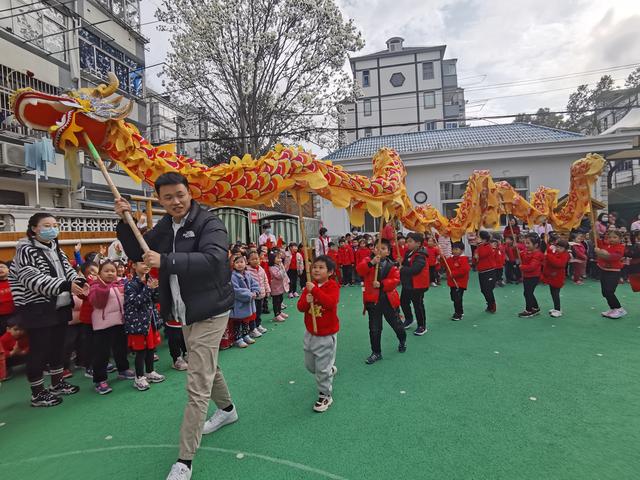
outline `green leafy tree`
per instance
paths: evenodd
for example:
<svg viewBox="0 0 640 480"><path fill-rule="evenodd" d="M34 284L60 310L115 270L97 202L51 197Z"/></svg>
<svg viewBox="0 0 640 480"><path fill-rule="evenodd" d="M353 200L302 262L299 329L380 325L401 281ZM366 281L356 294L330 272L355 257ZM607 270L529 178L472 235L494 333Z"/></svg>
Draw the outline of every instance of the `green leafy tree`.
<svg viewBox="0 0 640 480"><path fill-rule="evenodd" d="M539 108L535 114L529 114L523 113L519 114L515 117L514 122L535 124L553 128L563 129L565 126L565 121L563 115L551 111L547 106L543 108Z"/></svg>
<svg viewBox="0 0 640 480"><path fill-rule="evenodd" d="M577 90L570 95L566 109L569 111L566 126L568 130L590 134L597 134L601 133L601 127L595 110L606 106L609 98L607 94L613 90L614 85L614 81L610 75L603 75L593 89L589 89L588 85L580 85Z"/></svg>

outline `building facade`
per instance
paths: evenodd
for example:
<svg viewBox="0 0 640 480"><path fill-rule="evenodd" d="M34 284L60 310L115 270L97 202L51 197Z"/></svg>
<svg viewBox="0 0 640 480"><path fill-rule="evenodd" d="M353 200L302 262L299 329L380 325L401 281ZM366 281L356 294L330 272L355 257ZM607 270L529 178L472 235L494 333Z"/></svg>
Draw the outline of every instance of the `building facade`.
<svg viewBox="0 0 640 480"><path fill-rule="evenodd" d="M94 86L105 82L107 72L114 72L121 84L118 93L135 103L128 120L144 132L147 124L147 111L144 87L145 46L149 41L140 34L139 0L79 0L72 2L61 2L14 0L0 0L0 47L3 53L0 63L0 180L0 204L60 208L98 208L113 200L111 194L96 167L80 153L78 160L82 168L80 185L71 185L68 167L60 153L52 154L52 161L46 163L46 171L40 172L37 183L35 171L26 163L25 146L47 137L47 133L33 131L11 121L9 95L17 88L30 87L50 94L58 94L67 90ZM141 187L116 169L113 175L115 182L123 193L144 193Z"/></svg>
<svg viewBox="0 0 640 480"><path fill-rule="evenodd" d="M405 47L401 37L393 37L387 41L387 49L373 54L351 58L350 63L354 78L361 90L362 96L354 103L341 103L338 108L341 145L346 145L358 139L373 136L454 128L464 125L465 113L464 90L458 86L457 73L457 59L444 59L446 45L427 47Z"/></svg>
<svg viewBox="0 0 640 480"><path fill-rule="evenodd" d="M361 139L330 154L327 158L340 165L350 172L370 176L372 170L371 159L377 150L384 146L394 148L400 155L407 171L406 182L407 191L414 205L430 203L449 218L453 217L467 185L467 178L477 169L489 170L495 180L506 180L525 198L529 199L538 186L542 185L560 190L560 196L568 192L570 181L570 167L573 162L591 152L599 153L605 156L616 153L637 151L640 131L590 137L570 132L529 124L512 123L477 127L468 127L451 130L411 133ZM330 202L322 199L320 214L331 235L343 234L351 229L347 212L332 206ZM365 231L377 232L379 227L378 220L366 215L365 227L358 227ZM600 200L602 190L597 184L593 197Z"/></svg>

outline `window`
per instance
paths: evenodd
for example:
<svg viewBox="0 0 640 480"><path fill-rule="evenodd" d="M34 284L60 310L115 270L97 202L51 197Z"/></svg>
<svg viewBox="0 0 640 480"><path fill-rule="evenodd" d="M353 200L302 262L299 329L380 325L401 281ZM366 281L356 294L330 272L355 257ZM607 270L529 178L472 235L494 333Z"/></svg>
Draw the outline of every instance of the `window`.
<svg viewBox="0 0 640 480"><path fill-rule="evenodd" d="M458 123L456 122L446 122L445 125L445 129L451 129L458 128Z"/></svg>
<svg viewBox="0 0 640 480"><path fill-rule="evenodd" d="M450 92L445 91L443 95L444 103L446 105L459 105L459 100L458 93L456 92Z"/></svg>
<svg viewBox="0 0 640 480"><path fill-rule="evenodd" d="M435 108L435 92L424 92L423 94L424 108L426 109Z"/></svg>
<svg viewBox="0 0 640 480"><path fill-rule="evenodd" d="M422 63L422 72L423 80L429 80L434 78L434 67L433 62L424 62L426 63Z"/></svg>
<svg viewBox="0 0 640 480"><path fill-rule="evenodd" d="M26 0L10 0L10 15L4 14L0 21L0 27L12 33L31 45L46 51L54 58L66 62L67 58L66 51L67 47L65 33L67 29L67 17L44 2L37 2Z"/></svg>
<svg viewBox="0 0 640 480"><path fill-rule="evenodd" d="M364 134L365 138L371 137L372 135L372 128L370 127L366 127L364 130Z"/></svg>
<svg viewBox="0 0 640 480"><path fill-rule="evenodd" d="M140 16L139 0L98 0L101 6L107 10L120 20L124 22L137 31L139 30Z"/></svg>
<svg viewBox="0 0 640 480"><path fill-rule="evenodd" d="M603 120L603 129L607 129L609 126L608 117L604 117Z"/></svg>
<svg viewBox="0 0 640 480"><path fill-rule="evenodd" d="M456 75L456 67L455 63L445 63L443 64L444 68L444 75Z"/></svg>
<svg viewBox="0 0 640 480"><path fill-rule="evenodd" d="M26 200L26 196L24 192L15 191L9 190L0 190L0 204L7 205L16 205L25 206L27 205Z"/></svg>
<svg viewBox="0 0 640 480"><path fill-rule="evenodd" d="M624 160L618 168L617 171L629 171L633 170L633 160Z"/></svg>
<svg viewBox="0 0 640 480"><path fill-rule="evenodd" d="M124 91L139 97L142 96L142 91L143 65L131 58L108 42L102 39L96 35L85 29L81 29L79 33L80 39L79 41L80 63L81 68L99 77L106 77L106 74L112 70L118 78L120 83L119 88Z"/></svg>
<svg viewBox="0 0 640 480"><path fill-rule="evenodd" d="M369 87L370 85L370 71L368 70L364 70L362 73L362 86L365 87Z"/></svg>
<svg viewBox="0 0 640 480"><path fill-rule="evenodd" d="M364 112L364 116L370 116L372 115L371 104L371 100L369 99L365 99L363 102Z"/></svg>
<svg viewBox="0 0 640 480"><path fill-rule="evenodd" d="M435 121L426 121L425 124L425 130L430 131L435 130L437 129L437 125Z"/></svg>
<svg viewBox="0 0 640 480"><path fill-rule="evenodd" d="M365 221L363 226L357 227L351 224L351 229L356 228L360 230L364 233L368 232L371 233L375 232L379 232L380 228L380 218L375 218L371 216L368 212L365 212Z"/></svg>

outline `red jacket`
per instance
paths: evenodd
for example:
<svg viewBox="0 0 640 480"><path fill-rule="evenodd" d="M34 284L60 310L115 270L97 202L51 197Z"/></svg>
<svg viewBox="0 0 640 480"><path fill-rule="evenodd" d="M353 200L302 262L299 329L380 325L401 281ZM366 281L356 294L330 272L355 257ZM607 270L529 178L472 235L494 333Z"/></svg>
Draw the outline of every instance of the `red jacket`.
<svg viewBox="0 0 640 480"><path fill-rule="evenodd" d="M340 265L353 265L355 260L355 255L353 250L351 246L345 245L340 247L338 252L338 258Z"/></svg>
<svg viewBox="0 0 640 480"><path fill-rule="evenodd" d="M447 283L449 287L456 287L456 282L458 288L466 289L468 285L470 268L468 257L464 255L454 256L449 257L444 260L448 265L447 274Z"/></svg>
<svg viewBox="0 0 640 480"><path fill-rule="evenodd" d="M597 263L598 267L604 270L613 271L618 271L623 268L623 264L622 259L624 256L625 245L621 244L612 245L608 243L606 243L599 245L602 249L606 250L610 255L608 259L604 259L599 257L597 259Z"/></svg>
<svg viewBox="0 0 640 480"><path fill-rule="evenodd" d="M504 251L506 259L506 261L513 262L517 261L518 259L517 247L513 244L509 246L505 244L505 248Z"/></svg>
<svg viewBox="0 0 640 480"><path fill-rule="evenodd" d="M541 280L548 285L555 288L562 288L564 284L566 275L566 267L571 257L567 251L561 253L553 250L551 245L547 250L545 256Z"/></svg>
<svg viewBox="0 0 640 480"><path fill-rule="evenodd" d="M520 234L520 230L519 226L512 226L508 225L504 228L503 233L503 237L506 238L510 237L512 238Z"/></svg>
<svg viewBox="0 0 640 480"><path fill-rule="evenodd" d="M406 244L406 243L402 245L397 246L400 252L400 260L403 259L406 253L408 248Z"/></svg>
<svg viewBox="0 0 640 480"><path fill-rule="evenodd" d="M529 278L540 277L542 270L542 266L544 262L544 256L540 250L537 248L532 251L526 251L521 254L522 264L521 262L520 268L523 278Z"/></svg>
<svg viewBox="0 0 640 480"><path fill-rule="evenodd" d="M8 280L2 280L0 283L0 316L8 315L12 314L15 310L13 299L10 286Z"/></svg>
<svg viewBox="0 0 640 480"><path fill-rule="evenodd" d="M477 271L479 272L483 272L492 270L496 268L495 261L495 256L493 248L490 243L483 243L478 245L475 251L474 256L478 257L476 261L475 260Z"/></svg>
<svg viewBox="0 0 640 480"><path fill-rule="evenodd" d="M400 275L399 270L391 260L386 260L384 263L392 265L389 270L389 265L382 265L379 269L379 276L380 288L373 288L373 282L375 279L375 272L376 268L369 263L370 259L363 259L363 261L357 265L357 273L364 279L363 300L364 304L371 303L376 303L379 301L380 289L385 292L391 306L394 308L400 307L400 300L399 295L396 289L400 282ZM385 277L380 279L381 275L388 270Z"/></svg>
<svg viewBox="0 0 640 480"><path fill-rule="evenodd" d="M506 260L505 252L505 248L503 244L499 244L497 249L494 249L494 263L496 268L499 269L503 268Z"/></svg>
<svg viewBox="0 0 640 480"><path fill-rule="evenodd" d="M372 251L367 247L363 248L358 248L358 249L355 253L355 262L356 266L359 265L364 258L370 258Z"/></svg>
<svg viewBox="0 0 640 480"><path fill-rule="evenodd" d="M438 257L440 254L440 250L437 246L433 247L426 247L426 248L428 255L427 259L427 263L429 267L432 267L438 264Z"/></svg>
<svg viewBox="0 0 640 480"><path fill-rule="evenodd" d="M327 254L336 264L336 268L338 268L342 265L339 260L339 251L329 249L329 252Z"/></svg>
<svg viewBox="0 0 640 480"><path fill-rule="evenodd" d="M312 334L318 336L326 336L334 334L339 331L339 320L337 314L337 307L339 302L340 286L335 280L330 279L320 286L314 281L315 288L312 289L311 294L313 297L316 314L317 332L313 332L313 324L312 315L310 312L310 305L307 301L308 290L305 288L299 298L297 307L300 312L304 312L304 320L307 331Z"/></svg>
<svg viewBox="0 0 640 480"><path fill-rule="evenodd" d="M402 268L400 272L401 281L403 288L422 289L428 289L430 284L430 279L429 270L427 262L427 253L425 249L421 247L412 252L408 251L405 254L402 264Z"/></svg>

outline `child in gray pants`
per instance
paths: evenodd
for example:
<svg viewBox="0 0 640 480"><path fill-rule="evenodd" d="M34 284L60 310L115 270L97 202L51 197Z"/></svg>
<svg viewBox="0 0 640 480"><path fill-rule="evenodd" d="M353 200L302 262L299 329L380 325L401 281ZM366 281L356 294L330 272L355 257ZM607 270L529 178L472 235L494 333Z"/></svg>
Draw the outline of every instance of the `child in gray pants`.
<svg viewBox="0 0 640 480"><path fill-rule="evenodd" d="M304 340L304 356L306 369L315 375L319 396L313 407L315 412L325 412L333 402L333 378L337 372L335 362L339 321L337 314L337 306L339 302L340 286L333 277L336 266L334 262L330 257L323 255L315 259L311 272L313 282L308 282L298 301L298 310L304 313L304 318L306 329Z"/></svg>

